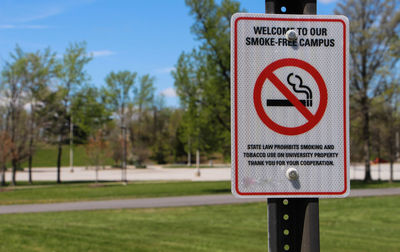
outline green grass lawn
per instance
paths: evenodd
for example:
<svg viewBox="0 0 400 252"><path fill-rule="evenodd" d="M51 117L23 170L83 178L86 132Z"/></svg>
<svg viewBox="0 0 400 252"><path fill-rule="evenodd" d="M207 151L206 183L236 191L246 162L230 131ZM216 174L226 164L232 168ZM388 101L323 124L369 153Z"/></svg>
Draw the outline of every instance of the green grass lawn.
<svg viewBox="0 0 400 252"><path fill-rule="evenodd" d="M374 181L367 183L362 182L364 181L358 180L352 180L351 183L351 189L368 189L387 188L400 187L400 181L395 181L391 183L390 183L387 181Z"/></svg>
<svg viewBox="0 0 400 252"><path fill-rule="evenodd" d="M36 182L34 186L23 183L16 187L10 187L0 188L0 205L19 204L46 203L91 200L124 199L131 198L160 197L174 196L199 195L225 193L230 193L230 181L204 182L140 182L130 183L126 186L119 183L111 183L107 182L96 184L92 182L73 182L69 183L65 182L59 186L53 182L44 182ZM365 184L359 181L352 181L351 189L374 188L400 187L400 181L390 184L387 182L376 182Z"/></svg>
<svg viewBox="0 0 400 252"><path fill-rule="evenodd" d="M265 203L250 204L152 209L139 209L87 211L50 213L0 215L0 251L154 251L256 251L267 251L267 208ZM400 251L400 197L377 197L320 200L320 221L321 251L329 251L336 252L340 251L353 252Z"/></svg>
<svg viewBox="0 0 400 252"><path fill-rule="evenodd" d="M57 164L57 157L58 151L57 146L43 146L38 148L33 157L33 167L55 167ZM74 166L85 166L90 164L90 160L87 156L85 148L83 145L74 146ZM64 166L69 166L69 146L63 146L62 150L62 154L61 165ZM113 165L114 163L112 159L108 158L105 165ZM27 167L29 163L25 162L22 165L22 167Z"/></svg>
<svg viewBox="0 0 400 252"><path fill-rule="evenodd" d="M0 205L14 204L44 203L74 201L91 200L120 199L129 198L159 197L193 195L224 193L230 193L230 181L220 181L218 182L156 182L130 183L125 186L120 183L100 183L96 185L95 183L69 183L58 185L51 184L48 182L33 186L29 186L7 187L0 191Z"/></svg>

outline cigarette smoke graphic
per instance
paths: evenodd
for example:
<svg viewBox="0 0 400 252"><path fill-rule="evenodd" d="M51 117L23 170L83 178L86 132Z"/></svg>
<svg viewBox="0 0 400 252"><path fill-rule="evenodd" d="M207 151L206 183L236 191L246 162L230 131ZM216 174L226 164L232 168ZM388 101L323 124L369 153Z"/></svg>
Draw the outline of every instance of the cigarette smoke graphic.
<svg viewBox="0 0 400 252"><path fill-rule="evenodd" d="M299 84L293 83L290 81L291 76L295 75L292 73L288 75L287 80L288 84L292 86L293 90L297 93L305 93L307 98L307 100L312 99L312 92L310 88L308 86L304 85L303 86L303 82L300 76L296 75L295 76L299 81L300 82ZM302 89L304 90L301 90Z"/></svg>
<svg viewBox="0 0 400 252"><path fill-rule="evenodd" d="M288 83L292 88L295 93L304 93L306 96L306 100L301 99L300 101L304 106L308 107L312 107L312 93L311 89L307 86L303 84L302 78L298 75L294 75L294 73L290 73L287 77L287 81ZM272 99L268 99L267 102L267 106L293 106L293 104L288 100ZM291 81L293 75L298 81L294 82Z"/></svg>

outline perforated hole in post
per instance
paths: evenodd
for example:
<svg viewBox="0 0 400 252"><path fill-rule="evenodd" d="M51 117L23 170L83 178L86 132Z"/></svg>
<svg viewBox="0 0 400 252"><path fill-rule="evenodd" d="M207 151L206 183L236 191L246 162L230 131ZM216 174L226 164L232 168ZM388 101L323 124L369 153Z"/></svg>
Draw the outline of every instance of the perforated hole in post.
<svg viewBox="0 0 400 252"><path fill-rule="evenodd" d="M288 214L284 214L283 217L283 218L285 221L289 220L289 215Z"/></svg>

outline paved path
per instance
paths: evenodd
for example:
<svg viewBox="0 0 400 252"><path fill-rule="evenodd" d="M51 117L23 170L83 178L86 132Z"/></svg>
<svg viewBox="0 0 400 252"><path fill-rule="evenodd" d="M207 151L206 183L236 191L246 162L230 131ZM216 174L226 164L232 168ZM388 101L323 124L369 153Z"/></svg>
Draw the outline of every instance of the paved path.
<svg viewBox="0 0 400 252"><path fill-rule="evenodd" d="M149 165L147 169L136 169L132 167L128 167L127 172L127 179L130 181L159 181L163 180L208 181L231 180L231 170L228 164L217 164L212 168L201 168L201 176L195 176L195 168L162 168L161 166L153 165ZM63 167L61 173L61 181L94 181L96 177L94 168L79 167L75 167L73 172L67 167ZM57 172L56 168L33 168L33 181L55 181L57 177ZM121 170L108 168L99 170L98 175L98 179L102 181L121 181ZM380 179L385 180L389 180L389 164L383 164L379 165L371 165L372 177L375 180ZM358 165L352 164L350 167L350 179L363 179L365 174L363 165ZM28 171L26 170L17 172L17 181L28 181ZM396 163L394 167L394 179L400 179L400 163ZM10 181L11 177L11 173L9 170L6 174L6 180Z"/></svg>
<svg viewBox="0 0 400 252"><path fill-rule="evenodd" d="M213 195L191 196L171 197L153 198L118 200L98 201L71 202L65 203L41 204L17 205L0 206L0 214L23 213L49 212L66 211L89 210L114 209L149 208L171 207L194 206L212 205L229 204L237 204L253 202L265 202L265 199L237 199L228 193L223 195ZM385 189L357 189L351 190L351 197L381 196L400 195L400 188L387 188Z"/></svg>
<svg viewBox="0 0 400 252"><path fill-rule="evenodd" d="M215 168L205 168L201 169L201 176L196 176L195 172L195 168L163 168L160 166L152 165L145 169L136 169L132 167L128 167L127 172L127 179L130 181L168 181L172 180L179 181L211 181L230 180L231 176L230 171L231 171L230 167L220 165L216 165ZM73 172L67 167L63 167L61 170L61 181L95 181L96 175L94 168L79 167L75 167ZM33 181L55 181L57 177L57 172L56 168L33 168ZM108 167L107 169L100 169L98 172L98 179L101 181L121 181L121 169L113 169ZM17 181L28 181L28 171L26 170L17 172ZM11 173L9 170L6 174L6 180L10 181L11 177Z"/></svg>

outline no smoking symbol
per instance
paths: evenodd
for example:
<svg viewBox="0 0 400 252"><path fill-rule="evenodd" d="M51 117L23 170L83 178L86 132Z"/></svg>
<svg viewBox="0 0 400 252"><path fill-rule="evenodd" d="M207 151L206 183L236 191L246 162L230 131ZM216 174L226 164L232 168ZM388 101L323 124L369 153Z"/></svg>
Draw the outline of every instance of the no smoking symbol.
<svg viewBox="0 0 400 252"><path fill-rule="evenodd" d="M264 124L272 130L280 134L287 135L297 135L302 134L310 130L319 123L323 116L327 106L328 95L325 83L321 75L313 66L306 62L298 59L290 58L281 59L274 62L267 66L260 74L256 81L253 95L254 105L258 115ZM320 101L317 110L314 114L305 106L303 102L298 99L292 91L288 89L274 73L275 70L285 67L297 67L302 69L309 73L313 77L317 84L320 96ZM301 115L308 121L302 125L295 127L291 127L283 126L273 121L268 115L268 111L265 111L262 104L261 94L264 83L267 79L285 96L288 101Z"/></svg>

